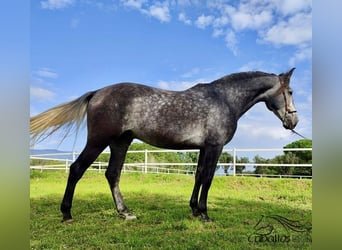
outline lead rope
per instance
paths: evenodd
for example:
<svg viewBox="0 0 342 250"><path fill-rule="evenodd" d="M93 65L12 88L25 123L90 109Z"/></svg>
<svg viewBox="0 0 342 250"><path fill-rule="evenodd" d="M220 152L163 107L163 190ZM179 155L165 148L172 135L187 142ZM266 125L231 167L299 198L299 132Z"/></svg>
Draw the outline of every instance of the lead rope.
<svg viewBox="0 0 342 250"><path fill-rule="evenodd" d="M292 133L296 134L304 139L309 139L307 138L294 130L295 129L290 130L292 131Z"/></svg>

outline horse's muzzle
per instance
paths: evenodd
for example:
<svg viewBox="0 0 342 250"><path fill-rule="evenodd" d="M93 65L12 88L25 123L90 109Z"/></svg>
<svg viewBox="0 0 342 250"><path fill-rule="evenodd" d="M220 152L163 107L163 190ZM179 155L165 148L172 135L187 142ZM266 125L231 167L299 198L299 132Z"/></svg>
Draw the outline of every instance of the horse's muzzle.
<svg viewBox="0 0 342 250"><path fill-rule="evenodd" d="M291 129L291 130L295 128L298 122L298 120L299 120L296 112L290 112L292 113L287 113L284 118L283 121L283 125L285 129Z"/></svg>

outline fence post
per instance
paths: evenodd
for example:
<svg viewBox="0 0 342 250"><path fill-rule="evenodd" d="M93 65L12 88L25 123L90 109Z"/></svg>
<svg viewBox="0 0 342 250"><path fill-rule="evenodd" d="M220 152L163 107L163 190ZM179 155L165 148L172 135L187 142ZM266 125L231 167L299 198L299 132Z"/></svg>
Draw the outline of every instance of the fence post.
<svg viewBox="0 0 342 250"><path fill-rule="evenodd" d="M233 176L236 176L236 148L233 148Z"/></svg>
<svg viewBox="0 0 342 250"><path fill-rule="evenodd" d="M72 153L72 162L74 162L76 158L76 152L74 150Z"/></svg>
<svg viewBox="0 0 342 250"><path fill-rule="evenodd" d="M147 169L148 159L148 151L149 150L145 149L145 154L144 159L145 157L144 166L144 173L147 173Z"/></svg>
<svg viewBox="0 0 342 250"><path fill-rule="evenodd" d="M65 171L67 174L68 170L68 159L66 159L65 167Z"/></svg>

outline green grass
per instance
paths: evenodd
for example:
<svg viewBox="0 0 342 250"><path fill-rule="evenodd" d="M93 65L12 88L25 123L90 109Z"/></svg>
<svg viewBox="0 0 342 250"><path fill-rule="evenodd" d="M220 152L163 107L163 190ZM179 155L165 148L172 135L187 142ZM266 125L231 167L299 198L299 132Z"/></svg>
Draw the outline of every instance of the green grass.
<svg viewBox="0 0 342 250"><path fill-rule="evenodd" d="M121 180L121 188L126 204L139 219L132 221L125 221L117 216L106 180L103 174L88 171L77 185L72 211L74 222L70 224L61 223L61 216L59 206L63 195L67 177L66 172L43 172L33 171L31 175L30 197L31 205L31 249L275 249L311 249L311 242L307 239L309 235L302 233L288 232L274 223L275 232L280 235L290 235L295 239L287 243L283 242L248 242L248 236L254 233L253 228L262 215L280 215L289 219L311 223L312 205L312 180L306 180L253 178L249 177L215 177L209 193L208 204L208 214L215 222L209 223L203 223L197 218L193 218L188 204L194 181L194 176L174 175L165 175L123 174Z"/></svg>

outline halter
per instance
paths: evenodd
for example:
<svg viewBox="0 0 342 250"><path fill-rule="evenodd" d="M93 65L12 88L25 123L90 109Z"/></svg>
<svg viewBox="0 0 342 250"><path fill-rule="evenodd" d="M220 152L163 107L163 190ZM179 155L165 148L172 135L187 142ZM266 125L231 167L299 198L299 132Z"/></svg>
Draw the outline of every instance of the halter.
<svg viewBox="0 0 342 250"><path fill-rule="evenodd" d="M280 82L281 86L280 87L275 94L275 96L282 94L284 98L285 106L285 117L286 115L286 114L290 114L298 112L295 110L291 110L288 106L288 102L286 97L285 90L288 86L289 85L285 83L282 78L280 78Z"/></svg>
<svg viewBox="0 0 342 250"><path fill-rule="evenodd" d="M296 110L290 110L288 106L288 103L285 92L286 87L288 87L288 83L287 85L280 77L280 82L281 86L277 91L275 94L275 96L282 94L284 98L285 106L285 114L284 118L285 117L287 113L288 114L296 113L298 111ZM309 139L299 133L293 129L290 130L295 134L296 134L304 139Z"/></svg>
<svg viewBox="0 0 342 250"><path fill-rule="evenodd" d="M287 100L285 92L285 90L283 91L282 92L284 98L285 104L285 110L286 112L284 113L293 114L291 113L295 113L298 111L294 110L290 110L288 106Z"/></svg>

